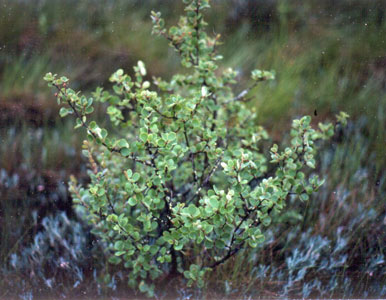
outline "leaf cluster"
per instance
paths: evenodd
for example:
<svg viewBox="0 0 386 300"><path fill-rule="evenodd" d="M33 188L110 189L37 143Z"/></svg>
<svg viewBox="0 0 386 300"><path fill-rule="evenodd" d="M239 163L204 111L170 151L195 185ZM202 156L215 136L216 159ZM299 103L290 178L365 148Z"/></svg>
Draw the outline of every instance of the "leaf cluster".
<svg viewBox="0 0 386 300"><path fill-rule="evenodd" d="M323 184L316 176L308 178L303 171L305 167L315 168L315 140L330 138L334 132L333 124L320 124L318 130L311 127L311 118L307 116L293 121L290 145L282 150L275 144L271 149L271 163L276 164L275 172L268 173L268 161L260 149L262 141L268 139L268 133L260 126L256 125L255 112L244 103L250 100L248 94L259 82L274 79L274 72L254 70L251 75L251 86L235 96L233 92L237 74L233 69L218 69L218 62L222 57L216 52L220 36L210 37L205 31L206 23L201 12L210 6L208 0L186 0L186 14L180 18L178 25L167 30L160 13L152 12L153 33L164 37L180 56L182 65L189 70L186 74L175 74L169 81L158 78L149 79L145 65L141 60L134 68L134 76L130 76L120 69L109 78L113 85L111 92L98 87L90 98L68 87L68 79L49 73L44 79L57 90L57 101L64 106L59 110L62 117L72 114L76 119L76 128L83 127L89 135L83 146L83 153L90 162L89 176L92 182L85 187L79 186L74 178L70 184L70 190L78 209L93 226L93 232L106 241L112 253L110 263L122 264L129 269L129 285L151 295L154 291L153 281L165 274L183 273L190 285L194 283L203 286L205 273L219 266L244 248L255 247L264 240L264 228L271 223L272 217L284 209L287 199L292 196L304 201ZM114 130L103 128L89 118L95 102L104 103ZM345 123L347 115L342 114L338 116L340 123Z"/></svg>

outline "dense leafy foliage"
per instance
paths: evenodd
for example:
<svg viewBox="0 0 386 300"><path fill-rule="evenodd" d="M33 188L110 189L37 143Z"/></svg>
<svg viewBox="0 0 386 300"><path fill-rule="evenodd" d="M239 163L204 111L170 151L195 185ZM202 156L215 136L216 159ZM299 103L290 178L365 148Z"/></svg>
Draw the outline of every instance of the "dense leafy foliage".
<svg viewBox="0 0 386 300"><path fill-rule="evenodd" d="M307 177L303 171L306 167L315 168L315 140L330 138L334 132L333 124L319 124L319 129L312 129L310 116L293 121L289 147L272 146L270 162L277 165L275 171L268 171L268 161L260 149L262 141L269 138L267 132L256 124L255 113L246 103L251 98L247 95L259 82L274 79L274 72L256 70L251 73L252 85L237 95L233 95L232 86L236 84L237 73L231 69L219 70L217 63L221 58L216 49L220 36L212 38L205 33L202 11L210 6L207 0L186 0L186 16L181 17L178 25L166 30L160 13L152 13L153 32L166 38L181 57L181 63L189 72L174 75L169 81L154 77L153 86L147 79L147 69L141 60L134 68L134 77L119 70L110 77L113 87L112 93L99 87L90 98L68 87L68 79L49 73L44 78L57 90L58 103L65 104L60 111L61 116L76 115L76 128L82 127L87 130L88 140L83 143L83 154L89 158L91 183L86 187L79 187L74 177L71 182L70 190L78 209L93 226L95 233L107 242L113 254L110 263L122 264L129 269L129 285L151 295L154 289L153 280L167 274L183 273L189 285L195 282L202 287L205 273L220 265L244 248L255 247L264 240L264 228L271 223L271 218L283 210L289 197L296 197L305 202L323 183L317 176ZM90 119L94 102L105 103L113 129L107 130ZM338 117L338 123L344 124L348 116L342 112Z"/></svg>

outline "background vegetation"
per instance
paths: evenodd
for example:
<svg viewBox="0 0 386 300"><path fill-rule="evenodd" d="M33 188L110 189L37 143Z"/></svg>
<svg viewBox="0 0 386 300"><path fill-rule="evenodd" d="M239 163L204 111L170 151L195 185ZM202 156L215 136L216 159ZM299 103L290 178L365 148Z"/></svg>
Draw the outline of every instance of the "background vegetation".
<svg viewBox="0 0 386 300"><path fill-rule="evenodd" d="M209 276L207 288L203 290L178 288L184 284L177 280L157 291L160 297L283 297L378 297L386 295L386 174L385 144L386 140L386 26L384 1L347 0L335 1L291 1L229 0L212 2L213 8L207 18L214 33L221 33L224 44L220 49L225 58L223 67L232 66L240 72L240 92L252 69L275 69L277 81L256 87L253 105L258 109L257 122L265 126L275 140L286 136L291 119L305 114L314 115L315 122L330 118L341 109L352 115L348 128L322 149L319 159L321 163L316 171L327 180L323 188L306 203L290 203L286 214L272 226L266 242L257 249L243 253ZM121 67L129 72L138 59L145 61L150 75L167 77L180 68L177 57L164 40L151 36L150 10L161 10L170 25L181 14L182 4L171 0L126 1L92 0L47 0L25 1L0 0L0 298L37 298L47 295L54 297L131 297L124 278L125 271L107 264L103 245L90 234L88 227L79 220L72 209L66 185L71 173L86 181L86 163L80 155L81 132L74 133L71 122L60 120L55 101L41 78L48 70L70 77L75 88L90 91L97 85L109 86L107 79L112 72Z"/></svg>

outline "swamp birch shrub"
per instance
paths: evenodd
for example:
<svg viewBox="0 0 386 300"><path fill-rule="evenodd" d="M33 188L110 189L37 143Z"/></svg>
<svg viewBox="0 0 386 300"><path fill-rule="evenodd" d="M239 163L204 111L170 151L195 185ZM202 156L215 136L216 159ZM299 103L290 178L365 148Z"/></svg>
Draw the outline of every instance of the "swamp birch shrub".
<svg viewBox="0 0 386 300"><path fill-rule="evenodd" d="M124 265L128 270L129 285L149 294L153 294L155 279L167 274L183 273L189 285L195 283L202 287L205 273L219 266L244 248L255 247L264 240L264 227L271 223L271 217L282 210L291 194L304 201L323 184L316 176L309 178L303 173L303 168L315 168L315 140L330 138L334 132L333 124L320 124L318 129L311 128L309 115L292 122L291 143L286 147L272 146L270 159L266 158L259 147L262 140L269 138L266 130L256 124L254 111L246 104L250 90L262 81L275 79L273 72L254 70L251 75L252 86L235 96L231 89L236 83L236 72L231 69L220 70L217 63L222 57L216 53L220 36L211 37L206 34L202 11L210 6L207 0L186 0L186 15L181 17L177 26L165 29L160 13L152 13L153 33L165 37L181 58L181 64L189 70L184 74L175 74L169 81L154 77L151 84L148 80L145 64L140 60L134 68L134 77L128 76L121 68L111 76L112 91L97 88L90 98L69 88L67 78L48 73L44 79L55 88L58 102L64 106L60 109L60 116L74 115L76 121L75 128L85 128L89 138L83 143L83 154L89 159L91 183L84 187L78 186L74 177L70 183L70 190L77 207L93 226L93 232L107 242L111 250L110 263ZM105 103L112 129L106 130L90 119L94 102ZM268 174L268 160L277 166L276 171ZM338 123L345 123L347 115L342 112L338 117Z"/></svg>

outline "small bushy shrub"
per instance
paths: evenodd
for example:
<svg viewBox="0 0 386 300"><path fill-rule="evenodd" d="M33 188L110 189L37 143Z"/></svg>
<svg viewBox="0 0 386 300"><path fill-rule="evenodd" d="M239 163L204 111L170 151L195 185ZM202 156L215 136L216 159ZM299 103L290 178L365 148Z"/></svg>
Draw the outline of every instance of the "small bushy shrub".
<svg viewBox="0 0 386 300"><path fill-rule="evenodd" d="M49 84L57 89L57 101L64 105L60 111L60 116L75 115L77 128L85 128L89 138L83 143L83 152L90 162L89 176L92 182L86 187L79 187L74 177L70 184L70 190L78 209L93 226L93 232L107 242L113 254L109 261L114 264L122 264L128 269L129 285L152 295L154 288L154 280L163 276L183 273L189 285L196 283L202 287L205 273L219 266L244 248L255 247L264 240L264 228L271 223L271 218L283 210L290 194L304 201L323 184L317 176L307 177L302 170L306 167L315 168L315 140L329 138L334 132L333 124L319 124L319 129L312 129L309 115L292 122L291 143L286 147L272 146L270 162L277 165L275 172L268 172L268 161L260 149L262 141L268 138L267 132L255 123L255 111L247 105L249 91L262 81L275 79L273 72L253 70L251 86L235 96L231 88L236 84L237 73L233 69L219 70L217 62L222 58L217 52L219 36L212 38L206 34L202 11L210 6L207 0L186 0L186 15L180 18L178 25L166 30L160 13L152 13L153 32L166 38L181 58L181 65L189 70L183 74L176 74L168 81L153 77L153 86L147 79L147 69L141 60L134 68L134 76L130 76L120 69L110 77L113 87L112 93L98 87L90 98L69 88L68 79L49 73L44 77ZM90 119L94 102L105 103L112 127L109 131ZM345 123L347 115L342 112L338 117L338 123Z"/></svg>
<svg viewBox="0 0 386 300"><path fill-rule="evenodd" d="M210 287L216 288L219 294L225 290L228 298L243 296L245 298L327 298L378 298L384 296L386 291L385 250L386 233L385 228L385 211L384 206L386 177L383 173L377 178L372 176L376 163L375 155L371 153L371 137L363 136L368 120L364 117L351 123L339 135L339 143L332 143L319 148L318 171L327 180L316 194L311 195L309 204L299 203L295 198L289 199L285 212L273 220L273 224L264 233L266 240L254 249L247 250L235 260L216 272L216 276L211 276ZM294 218L302 221L294 224Z"/></svg>

